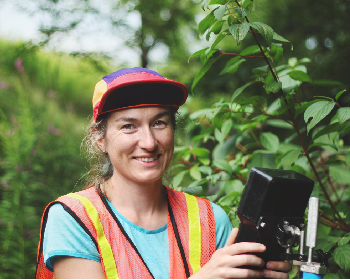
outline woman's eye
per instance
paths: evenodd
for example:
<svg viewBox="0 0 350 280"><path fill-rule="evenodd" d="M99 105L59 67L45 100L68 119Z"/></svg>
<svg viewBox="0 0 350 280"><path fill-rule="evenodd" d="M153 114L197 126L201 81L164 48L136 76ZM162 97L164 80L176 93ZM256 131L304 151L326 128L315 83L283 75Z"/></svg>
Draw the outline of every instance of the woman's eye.
<svg viewBox="0 0 350 280"><path fill-rule="evenodd" d="M133 127L133 125L131 124L125 124L127 125L123 125L122 128L123 129L132 129Z"/></svg>
<svg viewBox="0 0 350 280"><path fill-rule="evenodd" d="M158 127L164 127L168 124L166 122L162 121L156 121L154 125Z"/></svg>

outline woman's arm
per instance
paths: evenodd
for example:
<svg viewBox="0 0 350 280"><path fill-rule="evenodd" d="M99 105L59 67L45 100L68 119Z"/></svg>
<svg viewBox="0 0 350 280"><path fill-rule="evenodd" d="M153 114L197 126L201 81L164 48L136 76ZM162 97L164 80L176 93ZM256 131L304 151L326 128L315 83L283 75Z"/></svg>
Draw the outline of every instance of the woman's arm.
<svg viewBox="0 0 350 280"><path fill-rule="evenodd" d="M55 278L62 279L104 279L106 278L102 270L101 264L99 262L87 259L72 257L56 257L53 262L53 265Z"/></svg>
<svg viewBox="0 0 350 280"><path fill-rule="evenodd" d="M226 243L226 246L216 251L208 263L201 268L198 272L189 278L222 278L226 279L231 278L261 278L265 277L272 278L289 278L287 273L291 268L291 264L286 262L267 262L267 269L259 271L260 270L254 270L239 268L242 266L254 266L263 267L264 263L262 259L249 253L260 253L266 250L266 248L263 244L243 242L235 244L234 243L238 233L238 228L233 228L230 235ZM278 270L284 272L273 271Z"/></svg>

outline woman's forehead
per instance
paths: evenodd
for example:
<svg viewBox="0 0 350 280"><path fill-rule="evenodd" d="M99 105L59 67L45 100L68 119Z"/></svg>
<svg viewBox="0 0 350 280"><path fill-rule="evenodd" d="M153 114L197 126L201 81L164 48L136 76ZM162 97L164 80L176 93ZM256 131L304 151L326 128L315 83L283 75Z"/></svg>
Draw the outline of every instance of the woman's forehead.
<svg viewBox="0 0 350 280"><path fill-rule="evenodd" d="M145 107L130 108L119 110L112 112L110 119L115 120L126 118L135 118L154 117L160 114L163 115L170 115L170 110L168 107L154 106L149 106Z"/></svg>

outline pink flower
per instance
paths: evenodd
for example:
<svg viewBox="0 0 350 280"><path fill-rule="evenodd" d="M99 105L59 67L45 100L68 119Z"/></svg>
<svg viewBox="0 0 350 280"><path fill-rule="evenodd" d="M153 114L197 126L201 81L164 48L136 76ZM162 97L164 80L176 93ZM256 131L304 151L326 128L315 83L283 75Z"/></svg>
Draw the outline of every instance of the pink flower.
<svg viewBox="0 0 350 280"><path fill-rule="evenodd" d="M15 66L20 74L24 73L25 70L23 66L23 62L22 59L18 58L15 63Z"/></svg>
<svg viewBox="0 0 350 280"><path fill-rule="evenodd" d="M54 125L55 124L50 124L49 128L49 132L54 135L58 136L61 135L61 131L60 129L56 129Z"/></svg>

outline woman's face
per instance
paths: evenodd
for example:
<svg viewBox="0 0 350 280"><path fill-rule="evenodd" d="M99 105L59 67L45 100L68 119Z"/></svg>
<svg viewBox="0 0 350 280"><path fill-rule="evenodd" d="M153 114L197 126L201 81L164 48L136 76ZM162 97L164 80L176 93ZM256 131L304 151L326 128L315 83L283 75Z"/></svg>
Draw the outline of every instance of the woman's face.
<svg viewBox="0 0 350 280"><path fill-rule="evenodd" d="M106 148L113 167L113 176L125 182L129 181L142 183L143 182L147 183L159 181L167 169L172 159L174 144L174 132L171 123L170 110L166 107L141 107L139 108L131 108L113 112L108 119L106 136L101 140L100 145Z"/></svg>

